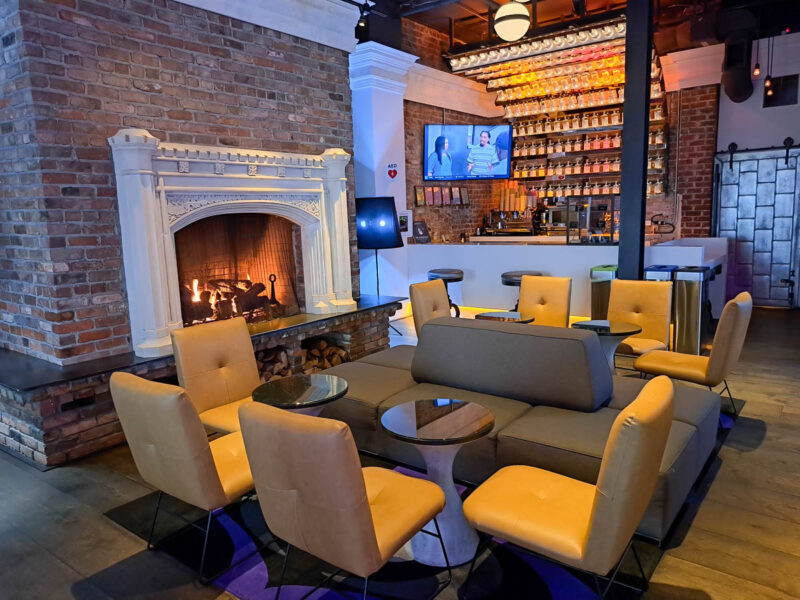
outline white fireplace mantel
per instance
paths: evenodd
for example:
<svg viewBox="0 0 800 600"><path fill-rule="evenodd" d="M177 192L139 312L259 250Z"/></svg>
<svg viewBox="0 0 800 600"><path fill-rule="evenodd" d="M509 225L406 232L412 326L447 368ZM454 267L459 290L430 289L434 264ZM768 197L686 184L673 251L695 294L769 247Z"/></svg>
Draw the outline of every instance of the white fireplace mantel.
<svg viewBox="0 0 800 600"><path fill-rule="evenodd" d="M173 233L194 222L213 215L232 213L267 213L285 217L300 226L301 232L306 311L312 313L335 313L353 309L345 168L351 157L343 149L329 149L318 156L178 144L161 142L143 129L123 129L109 139L113 155L117 185L124 268L134 351L139 356L151 357L172 354L169 332L182 326L177 263Z"/></svg>

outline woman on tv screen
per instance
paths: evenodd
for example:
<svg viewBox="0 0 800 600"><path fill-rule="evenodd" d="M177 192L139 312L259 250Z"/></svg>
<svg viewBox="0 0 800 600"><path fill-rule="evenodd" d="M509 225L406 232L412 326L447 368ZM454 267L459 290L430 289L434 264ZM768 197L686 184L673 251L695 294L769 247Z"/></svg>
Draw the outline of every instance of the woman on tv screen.
<svg viewBox="0 0 800 600"><path fill-rule="evenodd" d="M435 141L435 148L434 152L430 154L427 161L429 177L452 177L452 157L447 151L449 147L449 140L444 136L438 136Z"/></svg>
<svg viewBox="0 0 800 600"><path fill-rule="evenodd" d="M485 130L480 133L479 145L468 145L470 151L467 160L467 172L475 176L492 176L494 167L501 161L498 158L496 148L490 143L491 139L491 135L489 131Z"/></svg>

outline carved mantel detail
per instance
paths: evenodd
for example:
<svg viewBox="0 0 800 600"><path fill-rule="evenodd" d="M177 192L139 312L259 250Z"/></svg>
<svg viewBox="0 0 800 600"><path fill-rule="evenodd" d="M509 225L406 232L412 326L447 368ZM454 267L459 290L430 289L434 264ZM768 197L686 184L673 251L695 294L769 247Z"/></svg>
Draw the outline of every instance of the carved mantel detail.
<svg viewBox="0 0 800 600"><path fill-rule="evenodd" d="M356 306L352 296L345 168L351 157L341 149L330 149L318 155L308 155L167 143L162 143L143 129L124 129L108 140L112 149L117 184L125 276L134 350L138 356L163 356L171 353L170 331L182 327L174 232L199 219L218 214L241 212L277 214L300 225L307 312L328 313L351 310Z"/></svg>

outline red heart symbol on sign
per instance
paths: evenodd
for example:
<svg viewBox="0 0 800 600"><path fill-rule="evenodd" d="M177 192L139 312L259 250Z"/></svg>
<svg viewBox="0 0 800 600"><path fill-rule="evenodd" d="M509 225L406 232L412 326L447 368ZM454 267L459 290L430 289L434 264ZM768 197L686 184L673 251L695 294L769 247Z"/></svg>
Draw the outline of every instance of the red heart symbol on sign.
<svg viewBox="0 0 800 600"><path fill-rule="evenodd" d="M388 176L392 179L394 179L397 175L398 173L396 169L390 169L388 172Z"/></svg>

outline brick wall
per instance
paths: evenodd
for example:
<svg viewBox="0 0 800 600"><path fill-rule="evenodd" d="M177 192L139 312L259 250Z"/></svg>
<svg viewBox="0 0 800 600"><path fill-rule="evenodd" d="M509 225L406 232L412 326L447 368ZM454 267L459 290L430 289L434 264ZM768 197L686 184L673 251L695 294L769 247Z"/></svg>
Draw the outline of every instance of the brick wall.
<svg viewBox="0 0 800 600"><path fill-rule="evenodd" d="M439 70L451 72L442 57L442 53L446 52L450 47L449 36L434 29L407 18L403 18L401 26L402 36L401 50L419 57L418 63Z"/></svg>
<svg viewBox="0 0 800 600"><path fill-rule="evenodd" d="M0 346L66 364L130 350L113 169L107 139L123 127L139 127L166 141L310 153L338 146L352 153L352 126L346 52L167 0L24 0L18 16L1 14L4 35L16 27L17 35L4 51L4 91L0 117L5 171L13 170L17 185L3 190L3 209L0 306L6 316L0 323ZM351 216L351 258L354 293L358 295L358 267L354 220ZM351 166L349 198L353 202Z"/></svg>
<svg viewBox="0 0 800 600"><path fill-rule="evenodd" d="M408 101L404 101L404 122L406 142L406 166L407 208L413 211L413 219L426 221L433 242L440 242L443 234L451 242L458 241L459 234L475 235L475 231L482 223L484 215L498 203L500 182L478 181L443 182L439 185L450 185L467 188L470 204L430 207L415 207L415 187L423 185L424 153L424 125L439 123L449 124L502 123L503 119L491 119Z"/></svg>
<svg viewBox="0 0 800 600"><path fill-rule="evenodd" d="M716 153L717 128L719 104L719 84L690 88L667 94L670 134L670 159L669 182L671 199L676 192L680 197L680 237L707 237L711 235L712 190L713 186L713 160Z"/></svg>

